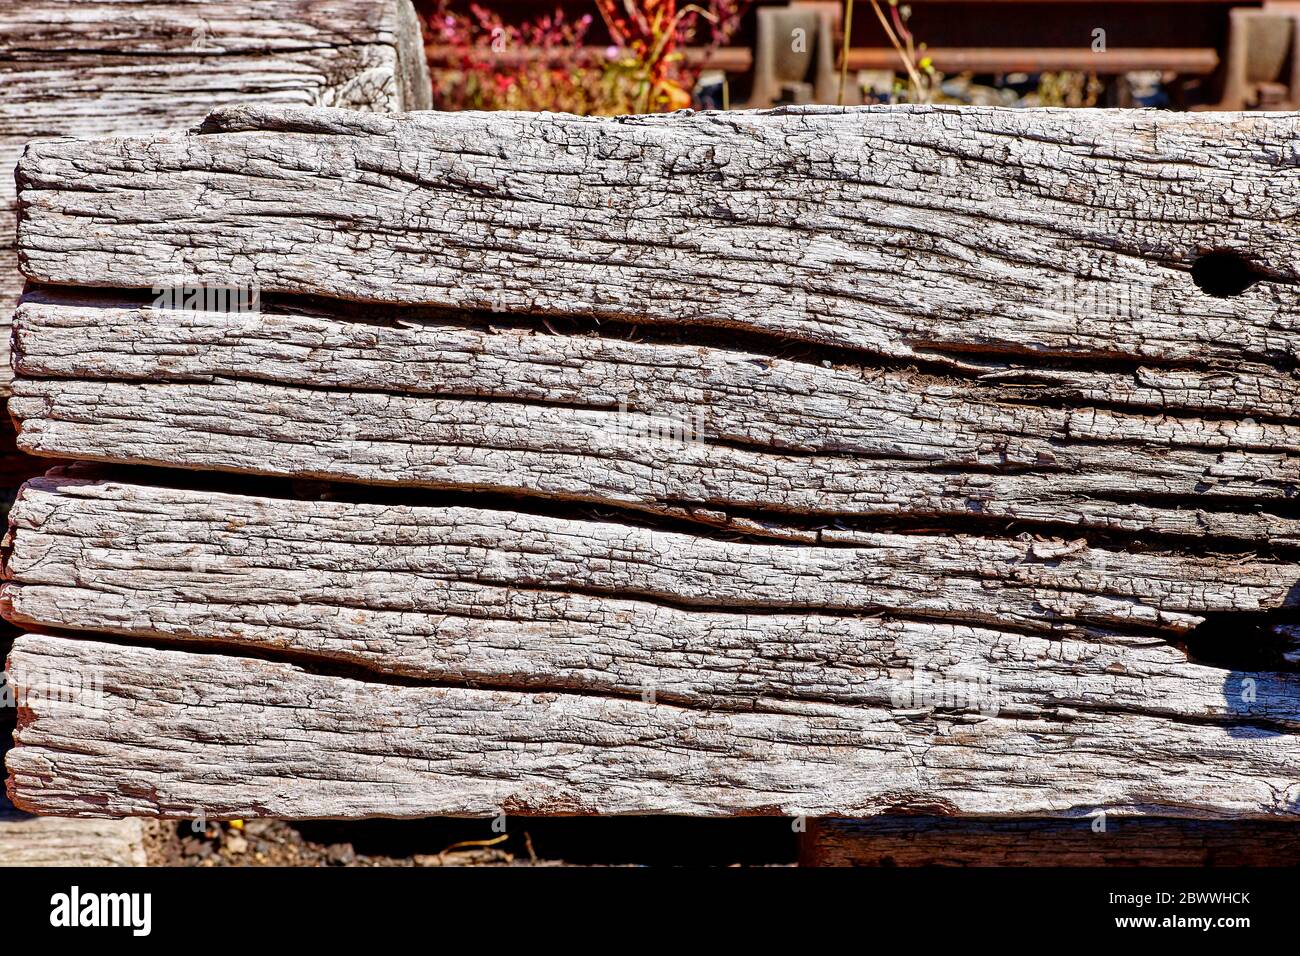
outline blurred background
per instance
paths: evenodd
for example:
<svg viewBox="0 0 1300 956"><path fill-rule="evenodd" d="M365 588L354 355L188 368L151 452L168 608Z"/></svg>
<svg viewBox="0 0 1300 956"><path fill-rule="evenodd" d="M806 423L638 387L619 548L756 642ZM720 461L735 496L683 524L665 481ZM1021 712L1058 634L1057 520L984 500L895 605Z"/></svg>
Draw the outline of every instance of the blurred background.
<svg viewBox="0 0 1300 956"><path fill-rule="evenodd" d="M1243 3L1238 0L851 0L701 0L699 4L676 0L416 0L425 24L436 109L552 110L604 115L695 108L769 107L782 104L941 103L1012 106L1101 106L1228 110L1300 108L1300 1Z"/></svg>

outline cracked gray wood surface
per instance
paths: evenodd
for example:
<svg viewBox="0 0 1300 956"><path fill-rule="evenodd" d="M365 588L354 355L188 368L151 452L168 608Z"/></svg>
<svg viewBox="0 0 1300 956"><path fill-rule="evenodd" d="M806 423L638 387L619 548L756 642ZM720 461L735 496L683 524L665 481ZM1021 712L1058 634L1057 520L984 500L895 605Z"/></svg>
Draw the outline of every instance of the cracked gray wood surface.
<svg viewBox="0 0 1300 956"><path fill-rule="evenodd" d="M418 23L408 0L261 0L180 2L0 0L0 398L10 395L10 317L25 284L17 263L14 168L25 143L38 137L115 135L197 123L216 104L234 100L386 110L428 108L429 88ZM0 815L0 865L144 865L139 821L72 821L12 814ZM25 456L3 455L6 473L21 471Z"/></svg>
<svg viewBox="0 0 1300 956"><path fill-rule="evenodd" d="M1294 561L1111 550L1076 542L967 535L864 533L842 547L724 540L600 519L583 519L487 508L305 500L238 495L91 479L54 477L27 482L10 513L12 539L7 572L18 583L146 584L179 572L217 575L210 599L316 594L336 603L401 607L416 594L436 600L455 582L636 598L686 608L774 611L786 609L850 613L881 613L1007 626L1045 633L1077 633L1087 625L1182 635L1213 614L1278 610L1296 605ZM270 574L285 584L266 586Z"/></svg>
<svg viewBox="0 0 1300 956"><path fill-rule="evenodd" d="M373 110L427 109L431 100L420 30L409 0L188 0L179 3L137 0L0 0L0 321L6 326L24 283L13 259L15 220L14 166L27 141L58 136L94 137L137 133L198 123L215 105L242 101ZM0 366L0 395L8 391L8 362Z"/></svg>
<svg viewBox="0 0 1300 956"><path fill-rule="evenodd" d="M31 481L14 510L5 613L16 621L130 639L187 643L203 653L163 652L84 639L21 638L10 663L19 687L65 668L102 677L113 701L85 712L83 696L28 706L9 763L15 801L46 813L183 813L195 806L227 815L350 816L488 812L507 805L533 812L854 813L940 804L960 813L1058 813L1081 805L1214 816L1289 814L1300 791L1296 675L1229 670L1193 663L1173 641L1206 610L1284 603L1294 568L1232 560L1192 581L1176 557L1085 552L1034 560L1032 542L880 535L871 547L827 548L720 541L617 524L486 510L260 498L75 477ZM1146 635L1090 624L1094 619L1164 628ZM247 650L285 660L242 660ZM39 659L53 646L65 664Z"/></svg>
<svg viewBox="0 0 1300 956"><path fill-rule="evenodd" d="M1199 369L1286 365L1296 356L1297 115L926 107L824 108L603 119L546 114L415 113L395 116L253 106L215 111L201 132L95 144L63 142L33 145L19 166L26 207L21 227L25 272L40 282L143 287L182 281L257 281L266 292L314 293L357 300L579 315L636 322L736 328L861 350L894 359L979 367L981 357L1018 357L1035 364L1065 357ZM1263 277L1239 296L1221 300L1197 288L1190 271L1200 254L1235 250Z"/></svg>
<svg viewBox="0 0 1300 956"><path fill-rule="evenodd" d="M21 626L83 636L20 638L11 661L20 682L58 671L101 675L105 693L25 707L9 783L19 803L49 812L328 817L516 812L1077 814L1083 809L1231 818L1295 816L1300 789L1300 678L1295 671L1297 420L1297 115L830 108L600 120L515 114L365 114L252 106L217 111L201 129L98 144L38 143L21 163L23 268L37 281L110 290L40 289L17 314L15 399L20 447L37 454L208 472L203 476L70 470L28 483L12 513L2 611ZM143 308L141 289L192 282L259 285L264 312L222 313ZM1202 255L1235 250L1257 280L1237 296L1210 296L1191 275Z"/></svg>
<svg viewBox="0 0 1300 956"><path fill-rule="evenodd" d="M1258 547L1297 544L1297 527L1288 505L1300 478L1300 428L1293 422L1205 415L1167 404L1158 412L1045 402L1036 387L780 358L732 347L557 334L402 316L184 312L45 295L20 307L16 317L14 415L20 426L19 447L32 454L431 488L467 488L627 506L763 534L827 541L851 539L840 518L1013 520L1110 532L1224 539ZM748 512L766 512L768 520L747 520Z"/></svg>
<svg viewBox="0 0 1300 956"><path fill-rule="evenodd" d="M312 673L292 663L32 635L18 638L8 663L17 681L33 684L70 671L93 678L93 691L38 701L23 710L9 762L11 796L21 806L92 816L108 812L186 817L201 809L210 817L336 817L514 813L867 814L896 809L952 813L1060 813L1081 806L1182 815L1264 817L1291 812L1300 793L1300 763L1290 737L1224 726L1062 708L1051 718L892 712L884 708L809 705L802 713L702 710L642 699L454 687L401 686Z"/></svg>
<svg viewBox="0 0 1300 956"><path fill-rule="evenodd" d="M913 551L892 557L879 549L803 549L705 541L645 529L473 509L412 508L223 495L83 479L53 478L28 483L12 515L10 578L2 590L6 616L22 625L113 633L134 638L218 642L329 659L391 675L638 694L646 686L669 699L744 709L754 698L881 704L914 664L998 664L1002 692L1036 713L1054 703L1206 718L1254 718L1289 725L1300 719L1292 675L1255 674L1256 700L1230 700L1224 670L1195 664L1170 640L1200 617L1185 613L1167 618L1168 635L1133 635L1048 616L1015 619L999 610L994 562L985 573L986 608L954 603L946 612L954 622L906 619L906 614L945 614L919 587L911 598L902 589L858 590L820 613L803 608L828 599L800 595L785 568L817 573L818 582L845 577L844 568L914 566L917 579L927 574L915 553L946 545L974 570L992 545L1005 547L1002 587L1014 590L1035 561L1054 566L1060 587L1077 586L1116 558L1101 552L1033 555L1034 543L880 537L883 543ZM1121 582L1153 570L1149 556L1135 554L1113 569ZM836 615L856 599L858 610L885 610L869 603L877 595L898 617ZM1161 602L1154 597L1131 617L1151 621ZM1032 601L1052 601L1047 588L1029 587ZM549 575L534 569L561 564Z"/></svg>

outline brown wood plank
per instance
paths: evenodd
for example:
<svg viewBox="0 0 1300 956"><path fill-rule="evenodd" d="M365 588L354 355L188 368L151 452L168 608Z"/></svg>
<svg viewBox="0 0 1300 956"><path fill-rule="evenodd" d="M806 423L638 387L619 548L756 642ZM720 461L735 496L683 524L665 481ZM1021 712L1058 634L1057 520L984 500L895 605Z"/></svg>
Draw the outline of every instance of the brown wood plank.
<svg viewBox="0 0 1300 956"><path fill-rule="evenodd" d="M800 865L818 867L1005 867L1118 866L1145 867L1259 866L1290 867L1300 865L1300 824L1293 822L1249 821L1218 822L1161 818L1094 815L1075 819L964 819L923 816L809 820L800 840Z"/></svg>

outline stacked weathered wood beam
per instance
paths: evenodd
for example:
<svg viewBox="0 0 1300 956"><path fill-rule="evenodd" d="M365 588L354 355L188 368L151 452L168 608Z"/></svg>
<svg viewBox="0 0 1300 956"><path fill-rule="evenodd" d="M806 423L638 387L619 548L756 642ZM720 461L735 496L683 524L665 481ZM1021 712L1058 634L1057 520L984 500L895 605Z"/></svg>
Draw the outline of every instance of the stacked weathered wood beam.
<svg viewBox="0 0 1300 956"><path fill-rule="evenodd" d="M14 170L21 151L30 140L67 135L106 136L196 125L215 106L233 101L289 105L330 105L372 111L428 108L429 84L421 50L420 30L409 0L278 0L151 2L147 0L0 0L0 345L0 404L10 396L9 322L24 285L15 249L16 205ZM30 821L12 813L0 798L0 863L134 861L139 857L140 825L134 822L120 826ZM16 452L9 415L0 415L0 501L6 510L19 483L50 465ZM12 724L7 711L0 720L0 732L8 738ZM12 634L0 634L0 651L6 650Z"/></svg>
<svg viewBox="0 0 1300 956"><path fill-rule="evenodd" d="M254 106L217 111L198 131L92 144L65 141L29 147L20 166L23 268L46 289L17 312L13 411L27 452L99 463L29 482L13 511L5 613L28 630L10 657L18 682L66 672L93 678L99 693L27 707L9 763L14 800L47 813L324 817L553 813L1080 815L1292 819L1300 796L1300 681L1294 671L1300 457L1295 385L1300 117L936 109L819 109L603 120L514 114L377 115ZM149 290L172 285L257 286L262 308L241 312L151 307Z"/></svg>
<svg viewBox="0 0 1300 956"><path fill-rule="evenodd" d="M217 105L234 102L337 106L370 111L428 109L430 93L418 24L409 0L158 0L0 0L0 313L6 326L24 281L14 261L15 196L12 172L24 145L35 139L65 136L98 137L192 126ZM0 365L0 388L8 389L8 359Z"/></svg>

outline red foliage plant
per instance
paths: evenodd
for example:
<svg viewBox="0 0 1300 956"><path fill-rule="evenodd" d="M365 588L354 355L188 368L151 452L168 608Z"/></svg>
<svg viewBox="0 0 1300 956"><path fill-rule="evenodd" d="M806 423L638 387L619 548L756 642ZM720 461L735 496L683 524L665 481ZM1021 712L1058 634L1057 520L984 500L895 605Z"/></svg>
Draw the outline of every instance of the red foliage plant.
<svg viewBox="0 0 1300 956"><path fill-rule="evenodd" d="M588 14L570 22L560 10L516 26L505 23L499 14L472 2L467 15L453 11L447 0L442 0L428 21L435 108L545 110L604 115L670 110L691 105L691 93L704 63L704 56L684 57L681 48L696 44L701 21L709 23L707 50L726 44L752 0L709 0L707 8L691 3L679 8L676 0L595 0L613 43L604 49L585 45L594 17Z"/></svg>

